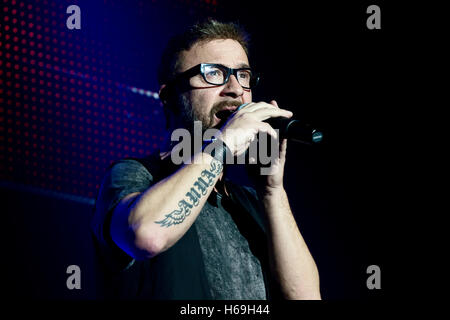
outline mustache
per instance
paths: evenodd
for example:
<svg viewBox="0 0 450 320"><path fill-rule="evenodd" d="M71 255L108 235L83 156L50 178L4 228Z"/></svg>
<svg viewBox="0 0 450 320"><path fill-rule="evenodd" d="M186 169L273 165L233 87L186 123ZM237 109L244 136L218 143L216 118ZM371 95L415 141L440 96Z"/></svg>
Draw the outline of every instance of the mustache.
<svg viewBox="0 0 450 320"><path fill-rule="evenodd" d="M242 101L238 100L223 100L225 101L221 101L214 104L210 112L210 114L211 120L215 114L220 111L226 107L235 106L237 107L241 105L242 103Z"/></svg>

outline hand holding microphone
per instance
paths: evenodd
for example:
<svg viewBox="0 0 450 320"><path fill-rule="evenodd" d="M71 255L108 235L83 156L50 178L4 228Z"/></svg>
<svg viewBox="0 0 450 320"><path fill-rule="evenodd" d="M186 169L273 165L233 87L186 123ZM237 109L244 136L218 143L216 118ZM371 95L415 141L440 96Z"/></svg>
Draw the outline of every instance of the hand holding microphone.
<svg viewBox="0 0 450 320"><path fill-rule="evenodd" d="M309 145L316 144L322 141L323 137L323 133L310 125L292 118L292 112L279 108L274 100L272 104L262 103L246 103L241 105L234 111L228 110L217 115L222 119L226 121L231 115L236 115L244 110L248 113L252 113L254 117L263 116L257 120L269 125L271 127L264 126L260 128L260 131L265 131L276 139L276 135L272 129L278 129L280 134L280 140L285 139ZM253 136L249 142L253 141L254 137ZM251 120L246 117L244 120ZM258 110L258 115L254 112ZM252 133L256 135L257 131Z"/></svg>
<svg viewBox="0 0 450 320"><path fill-rule="evenodd" d="M276 139L278 138L277 133L271 125L264 121L270 118L275 118L288 119L292 117L293 113L290 111L279 108L275 105L262 102L252 103L243 104L234 111L228 110L216 114L216 116L226 121L220 130L222 133L220 139L223 140L230 149L234 156L238 156L244 153L248 148L250 144L256 137L259 132L264 132Z"/></svg>

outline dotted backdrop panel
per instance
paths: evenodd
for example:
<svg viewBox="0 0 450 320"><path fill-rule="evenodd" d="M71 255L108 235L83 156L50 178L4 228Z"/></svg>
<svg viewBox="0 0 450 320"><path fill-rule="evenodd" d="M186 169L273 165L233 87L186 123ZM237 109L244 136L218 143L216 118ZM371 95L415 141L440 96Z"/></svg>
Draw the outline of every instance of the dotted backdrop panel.
<svg viewBox="0 0 450 320"><path fill-rule="evenodd" d="M158 149L165 137L165 121L157 92L156 71L162 49L168 37L179 27L217 10L217 1L210 0L196 1L52 1L42 0L28 1L2 0L0 19L0 181L90 198L94 198L106 168L115 160L126 157L142 157ZM66 23L69 16L65 9L72 4L79 5L81 14L81 29L69 30Z"/></svg>

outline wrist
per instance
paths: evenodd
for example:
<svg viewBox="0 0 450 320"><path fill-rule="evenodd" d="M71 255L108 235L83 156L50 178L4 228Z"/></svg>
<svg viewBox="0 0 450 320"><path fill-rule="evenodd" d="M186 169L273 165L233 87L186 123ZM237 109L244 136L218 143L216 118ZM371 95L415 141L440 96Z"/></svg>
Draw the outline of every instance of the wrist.
<svg viewBox="0 0 450 320"><path fill-rule="evenodd" d="M272 199L276 200L286 194L285 190L283 185L282 185L274 187L270 186L265 186L257 189L257 192L261 200L272 200Z"/></svg>
<svg viewBox="0 0 450 320"><path fill-rule="evenodd" d="M231 163L230 159L232 159L232 152L223 140L217 139L211 139L213 140L209 140L205 141L202 147L202 152L208 154L223 164Z"/></svg>

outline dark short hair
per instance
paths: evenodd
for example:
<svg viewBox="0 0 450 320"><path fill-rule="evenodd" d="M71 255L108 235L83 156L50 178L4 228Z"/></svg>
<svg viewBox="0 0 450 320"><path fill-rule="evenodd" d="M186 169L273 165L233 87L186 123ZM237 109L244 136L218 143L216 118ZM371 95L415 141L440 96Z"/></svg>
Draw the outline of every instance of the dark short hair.
<svg viewBox="0 0 450 320"><path fill-rule="evenodd" d="M202 42L206 42L218 39L231 39L239 42L248 56L249 54L249 35L239 24L232 22L223 23L213 19L208 19L208 20L195 24L183 33L175 36L170 39L163 53L158 70L158 79L159 85L166 84L173 78L179 65L180 52L191 49L196 44Z"/></svg>

